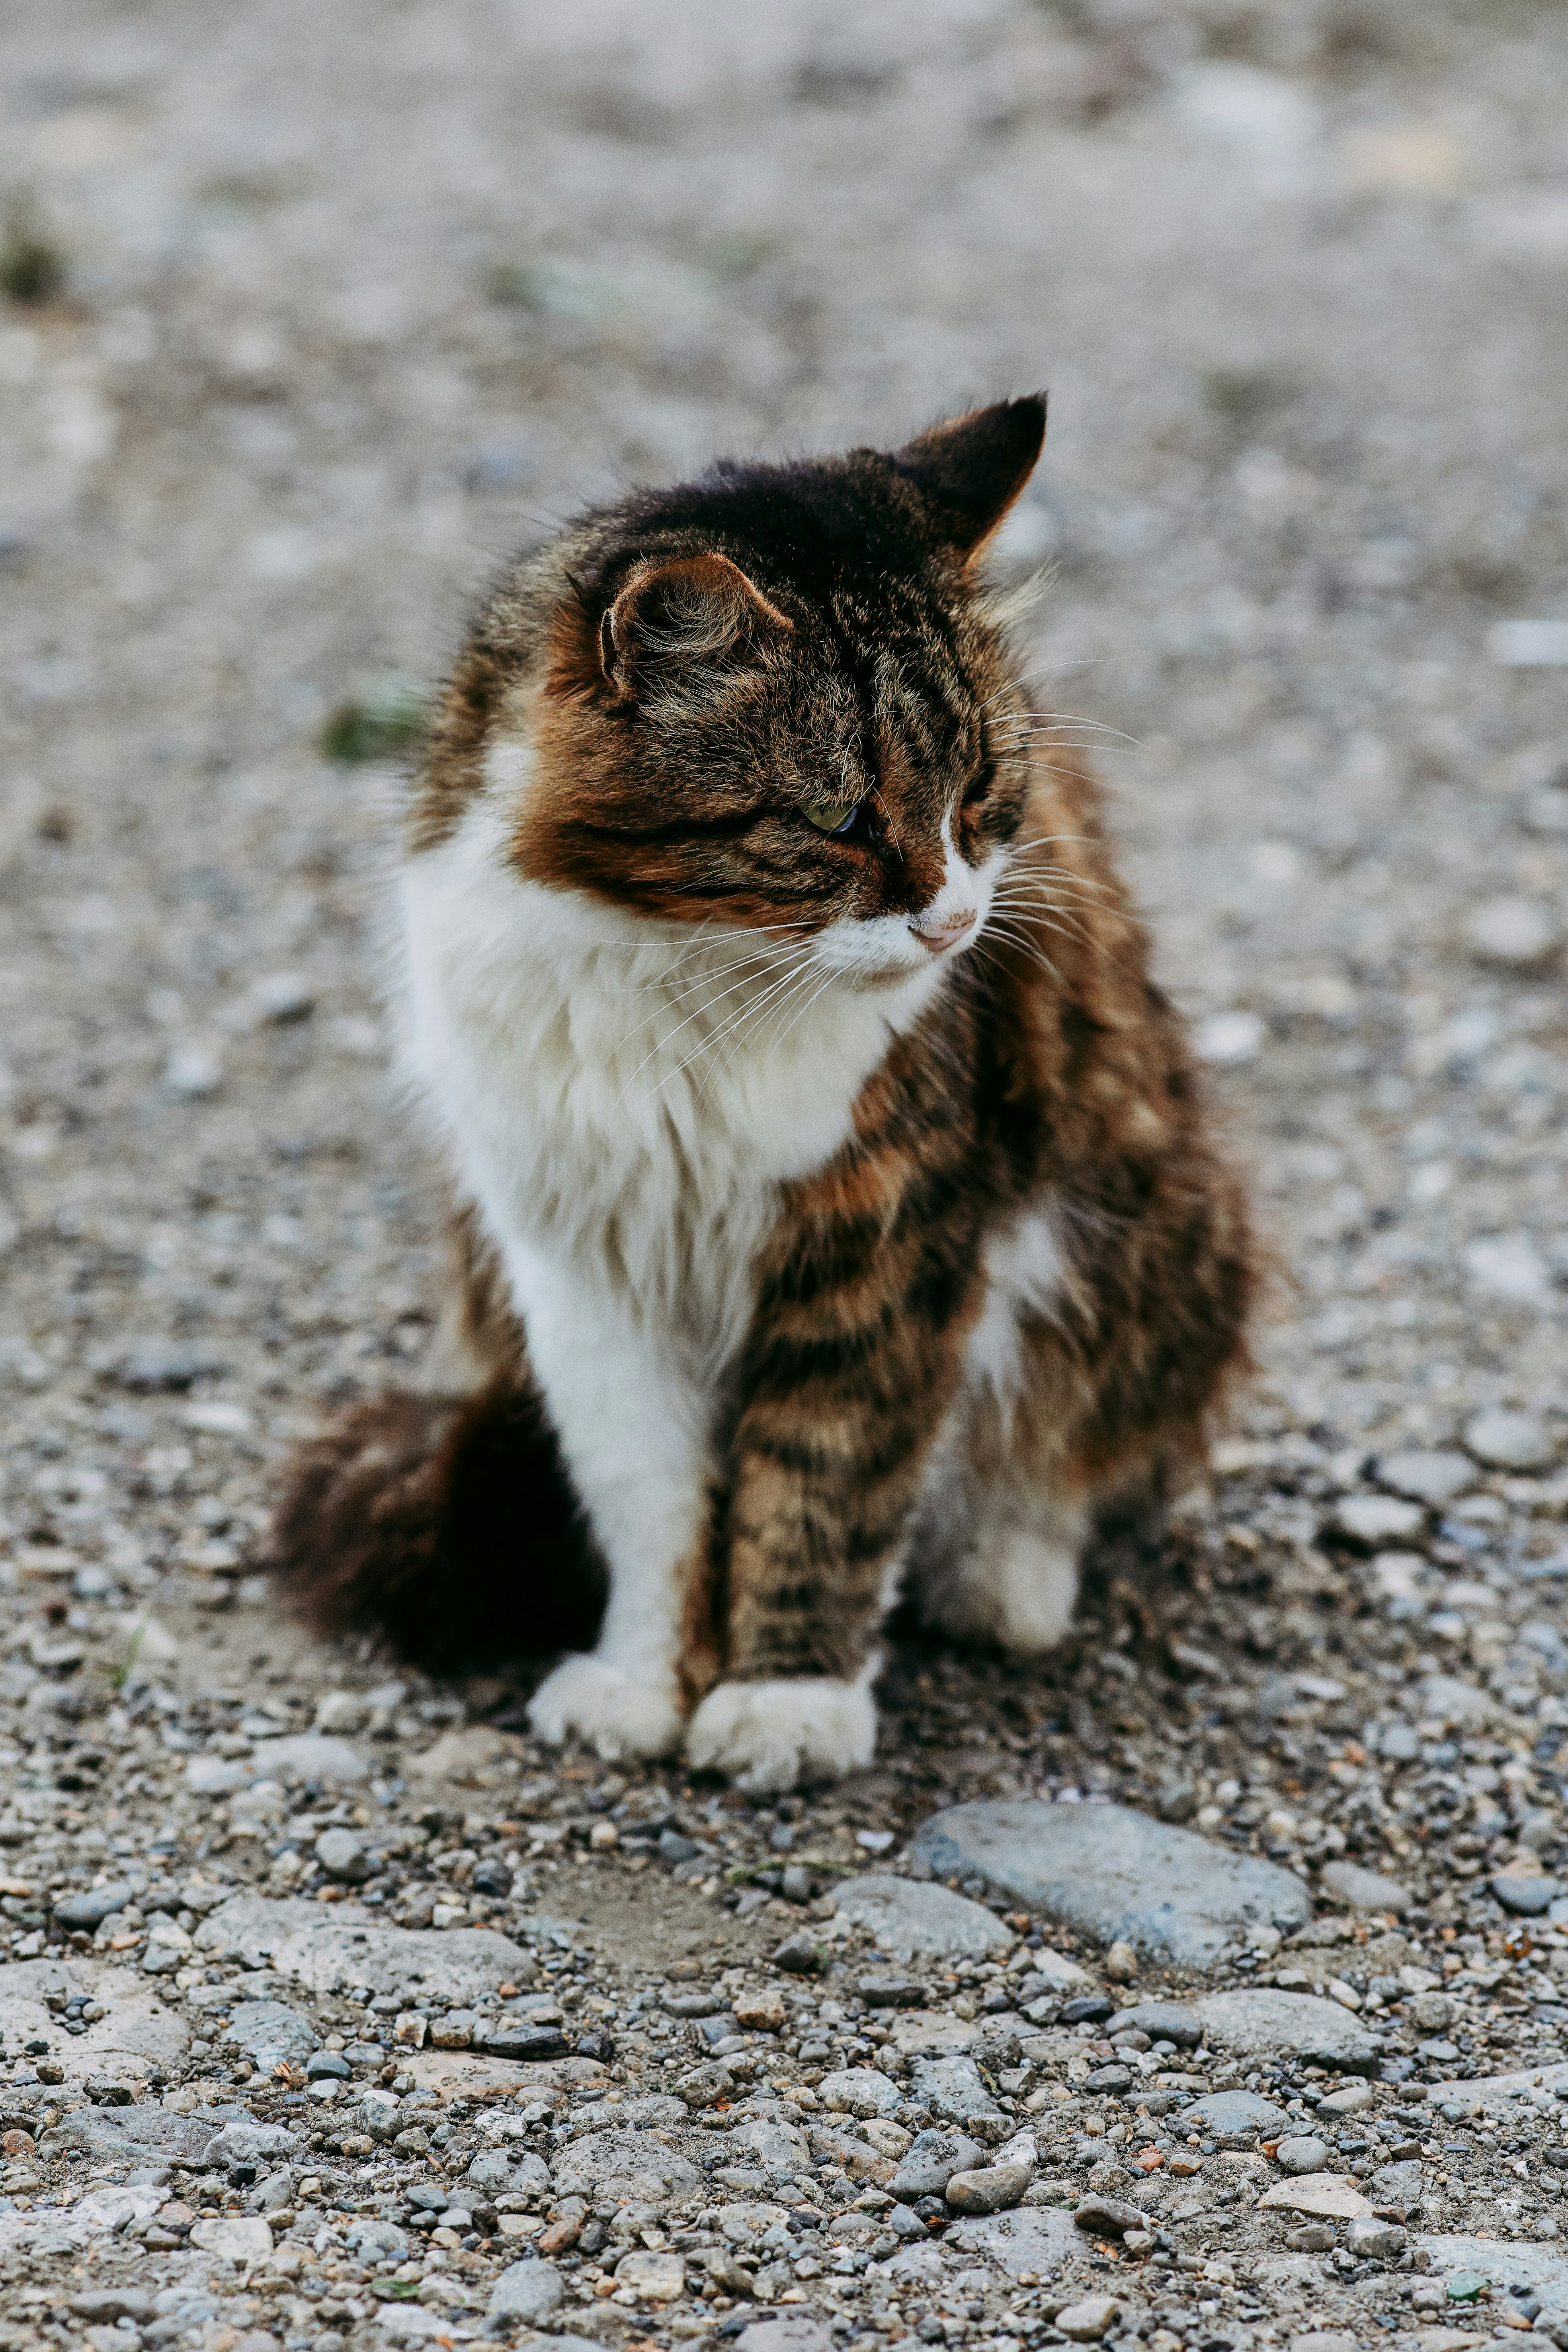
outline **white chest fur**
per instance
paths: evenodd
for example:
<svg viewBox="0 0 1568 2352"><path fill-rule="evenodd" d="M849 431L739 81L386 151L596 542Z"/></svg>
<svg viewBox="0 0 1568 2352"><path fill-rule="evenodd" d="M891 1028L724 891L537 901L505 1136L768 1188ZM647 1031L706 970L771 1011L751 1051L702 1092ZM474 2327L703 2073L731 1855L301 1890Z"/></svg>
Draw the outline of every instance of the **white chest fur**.
<svg viewBox="0 0 1568 2352"><path fill-rule="evenodd" d="M447 845L411 862L403 878L405 1060L444 1126L461 1184L476 1200L523 1291L535 1266L555 1292L563 1277L616 1311L707 1389L740 1347L751 1307L752 1265L781 1181L820 1168L847 1138L855 1099L891 1040L929 999L936 974L921 973L893 991L860 992L815 965L804 938L657 924L521 879L506 865L499 815L481 800Z"/></svg>

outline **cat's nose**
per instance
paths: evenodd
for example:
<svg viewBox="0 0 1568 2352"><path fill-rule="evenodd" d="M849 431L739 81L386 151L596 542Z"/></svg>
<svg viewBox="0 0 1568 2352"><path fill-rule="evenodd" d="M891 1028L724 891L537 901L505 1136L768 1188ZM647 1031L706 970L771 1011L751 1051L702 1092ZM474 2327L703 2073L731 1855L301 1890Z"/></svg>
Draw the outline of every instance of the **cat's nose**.
<svg viewBox="0 0 1568 2352"><path fill-rule="evenodd" d="M973 927L976 919L975 910L968 909L948 917L940 922L929 923L918 921L911 923L911 929L923 946L933 954L941 954L952 947Z"/></svg>

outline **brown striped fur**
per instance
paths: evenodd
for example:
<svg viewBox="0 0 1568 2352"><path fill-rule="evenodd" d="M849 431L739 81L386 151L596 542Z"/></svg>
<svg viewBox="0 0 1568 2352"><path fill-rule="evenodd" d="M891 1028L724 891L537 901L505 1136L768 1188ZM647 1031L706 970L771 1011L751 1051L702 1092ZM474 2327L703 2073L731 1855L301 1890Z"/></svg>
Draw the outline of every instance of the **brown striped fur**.
<svg viewBox="0 0 1568 2352"><path fill-rule="evenodd" d="M737 467L593 515L498 588L455 669L410 808L410 860L439 857L479 804L496 809L504 857L520 881L679 941L716 922L739 940L909 939L955 874L1001 874L986 919L858 1087L843 1140L816 1166L772 1184L735 1346L711 1387L706 1503L679 1576L679 1713L716 1685L852 1685L864 1669L900 1567L946 1622L984 1629L964 1594L1008 1533L1066 1527L1163 1482L1198 1453L1226 1384L1244 1365L1255 1265L1241 1184L1211 1146L1191 1055L1113 866L1093 777L1038 733L977 561L1038 452L1044 404L1023 401L958 421L889 457L870 450L794 468ZM374 1619L378 1575L399 1596L432 1568L465 1588L463 1480L514 1444L521 1518L539 1495L566 1570L596 1604L603 1572L549 1437L552 1391L537 1378L499 1239L471 1199L456 1218L458 1263L442 1333L445 1377L482 1402L402 1414L395 1484L414 1505L376 1517L389 1408L372 1408L309 1459L279 1520L279 1558L326 1623ZM1050 1297L1020 1299L1006 1394L978 1372L999 1249L1030 1219L1048 1219L1063 1264ZM531 746L526 779L497 782L487 757L512 740ZM828 802L853 807L846 831L828 838L810 815ZM704 1249L696 1174L689 1184L688 1250ZM605 1229L612 1271L630 1245Z"/></svg>

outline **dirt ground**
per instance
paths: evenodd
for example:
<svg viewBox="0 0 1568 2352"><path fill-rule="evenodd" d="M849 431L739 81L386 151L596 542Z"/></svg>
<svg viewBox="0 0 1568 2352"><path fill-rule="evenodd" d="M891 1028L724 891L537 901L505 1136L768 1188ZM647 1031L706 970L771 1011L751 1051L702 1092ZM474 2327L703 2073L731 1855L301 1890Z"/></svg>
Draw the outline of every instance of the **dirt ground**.
<svg viewBox="0 0 1568 2352"><path fill-rule="evenodd" d="M497 561L607 487L739 453L886 442L976 400L1049 385L1047 456L996 558L1010 577L1050 562L1054 585L1028 627L1037 697L1100 761L1166 981L1194 1019L1237 1150L1252 1166L1278 1270L1257 1383L1151 1582L1102 1567L1072 1650L1027 1672L900 1637L876 1771L809 1816L853 1858L858 1829L903 1833L957 1795L1115 1796L1311 1873L1347 1854L1402 1879L1434 1932L1503 1933L1483 1874L1559 1852L1568 1462L1565 920L1568 899L1568 16L1534 0L864 0L854 9L438 0L210 8L14 0L0 24L0 1567L14 1622L0 1709L14 1827L4 1909L15 1946L48 1934L43 1895L133 1853L289 1885L267 1842L184 1792L183 1757L261 1706L298 1731L327 1692L386 1683L386 1661L315 1649L272 1611L256 1558L273 1465L331 1402L416 1372L431 1323L433 1189L390 1087L377 1001L377 913L397 776L384 751ZM764 1950L779 1920L721 1924L699 1887L627 1879L585 1852L560 1887L624 1957L666 1963L717 1930ZM419 1754L464 1720L518 1731L515 1689L405 1683L384 1804L417 1811ZM1441 1719L1433 1676L1470 1688L1479 1711L1431 1769L1460 1793L1384 1804L1373 1727L1394 1712ZM1388 1457L1469 1449L1458 1498L1400 1515ZM706 1808L676 1771L645 1779Z"/></svg>

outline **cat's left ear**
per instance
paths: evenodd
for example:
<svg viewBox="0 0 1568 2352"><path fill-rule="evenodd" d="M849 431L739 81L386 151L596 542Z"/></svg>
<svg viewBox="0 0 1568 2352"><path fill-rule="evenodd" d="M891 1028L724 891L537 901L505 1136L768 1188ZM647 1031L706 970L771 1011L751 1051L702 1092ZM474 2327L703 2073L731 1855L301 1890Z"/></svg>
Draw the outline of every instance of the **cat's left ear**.
<svg viewBox="0 0 1568 2352"><path fill-rule="evenodd" d="M968 562L979 553L1024 488L1039 457L1046 434L1047 399L1043 393L976 410L937 425L893 454L892 464L920 490L945 542Z"/></svg>
<svg viewBox="0 0 1568 2352"><path fill-rule="evenodd" d="M582 616L593 631L591 663L596 686L616 705L629 705L651 689L667 690L752 656L763 643L793 635L794 625L732 560L712 551L686 556L648 560L635 568L608 605Z"/></svg>

